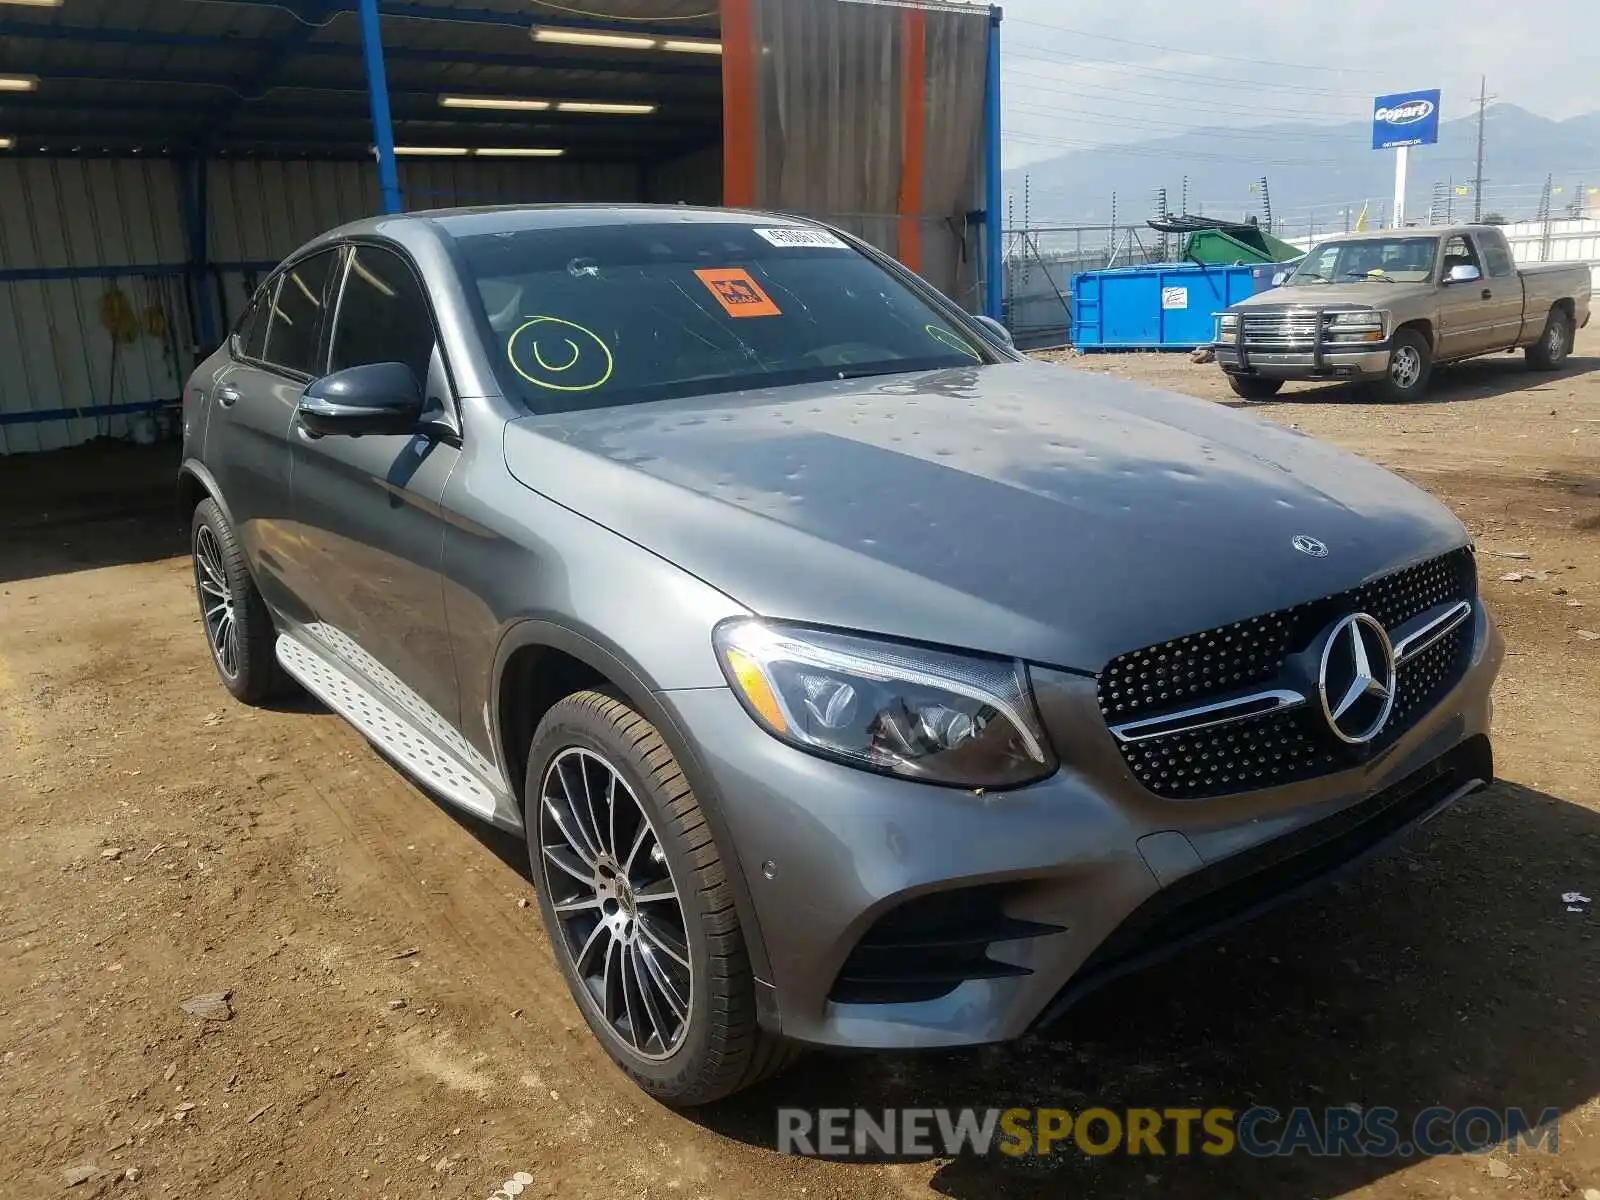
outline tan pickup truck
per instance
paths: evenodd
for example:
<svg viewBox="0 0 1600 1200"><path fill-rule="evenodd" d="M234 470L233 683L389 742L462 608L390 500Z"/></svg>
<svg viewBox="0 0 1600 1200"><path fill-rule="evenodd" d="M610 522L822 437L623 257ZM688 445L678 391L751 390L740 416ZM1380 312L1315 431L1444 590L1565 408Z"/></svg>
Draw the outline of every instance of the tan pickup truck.
<svg viewBox="0 0 1600 1200"><path fill-rule="evenodd" d="M1219 313L1214 354L1236 394L1259 400L1275 395L1286 380L1353 380L1369 382L1385 399L1409 400L1425 393L1434 365L1521 347L1533 369L1557 370L1570 354L1576 330L1589 322L1591 279L1587 264L1554 264L1517 268L1503 233L1493 226L1461 226L1343 235L1316 245L1277 286Z"/></svg>

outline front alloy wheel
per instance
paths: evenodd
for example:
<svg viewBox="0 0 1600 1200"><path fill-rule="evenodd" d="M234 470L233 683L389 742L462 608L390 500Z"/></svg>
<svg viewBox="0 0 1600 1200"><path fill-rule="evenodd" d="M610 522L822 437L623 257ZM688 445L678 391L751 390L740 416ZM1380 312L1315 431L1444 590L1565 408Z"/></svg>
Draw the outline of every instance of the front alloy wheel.
<svg viewBox="0 0 1600 1200"><path fill-rule="evenodd" d="M755 981L727 869L698 799L657 729L627 703L600 691L571 694L548 710L533 737L528 758L525 829L541 914L561 969L583 1016L611 1059L649 1093L670 1105L689 1106L718 1100L784 1067L796 1054L792 1046L762 1029L756 1018Z"/></svg>
<svg viewBox="0 0 1600 1200"><path fill-rule="evenodd" d="M1386 400L1400 402L1416 399L1425 394L1431 377L1432 365L1431 347L1421 334L1412 329L1400 329L1394 337L1387 377L1378 386L1379 393Z"/></svg>
<svg viewBox="0 0 1600 1200"><path fill-rule="evenodd" d="M540 791L540 815L545 884L567 956L601 1019L639 1056L656 1061L667 1057L683 1044L695 988L683 908L661 840L629 785L602 755L576 746L560 752L547 767Z"/></svg>

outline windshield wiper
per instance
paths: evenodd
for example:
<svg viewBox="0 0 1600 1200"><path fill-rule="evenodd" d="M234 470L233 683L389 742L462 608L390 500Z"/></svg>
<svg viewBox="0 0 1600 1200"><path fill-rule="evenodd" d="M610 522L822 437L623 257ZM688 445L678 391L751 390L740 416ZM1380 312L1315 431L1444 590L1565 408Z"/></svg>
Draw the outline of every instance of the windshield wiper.
<svg viewBox="0 0 1600 1200"><path fill-rule="evenodd" d="M1286 282L1286 286L1297 286L1305 283L1314 282L1330 283L1333 281L1329 277L1314 273L1308 273L1304 275L1293 276Z"/></svg>
<svg viewBox="0 0 1600 1200"><path fill-rule="evenodd" d="M1342 277L1349 278L1360 279L1366 281L1380 281L1390 283L1395 283L1394 279L1384 274L1373 274L1366 272L1358 272L1352 271L1343 273Z"/></svg>

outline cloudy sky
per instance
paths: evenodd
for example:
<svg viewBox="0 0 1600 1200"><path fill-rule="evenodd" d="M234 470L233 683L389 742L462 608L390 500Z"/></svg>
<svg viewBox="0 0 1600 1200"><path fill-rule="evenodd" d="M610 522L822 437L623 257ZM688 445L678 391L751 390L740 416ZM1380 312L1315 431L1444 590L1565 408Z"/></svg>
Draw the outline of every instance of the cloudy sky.
<svg viewBox="0 0 1600 1200"><path fill-rule="evenodd" d="M1175 4L1168 0L1130 0L1085 4L1054 0L1003 0L1007 166L1018 166L1065 152L1224 125L1241 130L1215 141L1216 152L1277 149L1270 132L1248 133L1248 127L1278 121L1365 121L1374 94L1433 87L1443 89L1442 115L1446 120L1473 112L1480 74L1487 75L1490 94L1554 119L1600 110L1600 3L1595 0L1347 0L1319 7L1322 15L1312 23L1309 0L1220 0L1211 4ZM1304 139L1293 139L1300 155L1310 149Z"/></svg>

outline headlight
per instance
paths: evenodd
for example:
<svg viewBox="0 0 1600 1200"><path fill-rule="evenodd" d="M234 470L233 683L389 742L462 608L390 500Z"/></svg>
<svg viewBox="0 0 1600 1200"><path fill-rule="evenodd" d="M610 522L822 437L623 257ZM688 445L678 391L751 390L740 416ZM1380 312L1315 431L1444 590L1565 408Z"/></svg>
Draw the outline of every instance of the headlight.
<svg viewBox="0 0 1600 1200"><path fill-rule="evenodd" d="M1336 312L1329 315L1329 326L1339 330L1358 330L1373 329L1381 332L1384 327L1383 313L1372 310L1354 310Z"/></svg>
<svg viewBox="0 0 1600 1200"><path fill-rule="evenodd" d="M862 768L937 784L975 788L1018 786L1053 774L1057 764L1037 718L1025 666L1017 661L969 657L748 619L735 619L719 625L713 634L717 656L735 693L755 720L772 735L799 748Z"/></svg>
<svg viewBox="0 0 1600 1200"><path fill-rule="evenodd" d="M1386 324L1384 314L1373 310L1351 310L1328 314L1327 323L1330 341L1343 343L1362 342L1379 342L1384 339Z"/></svg>
<svg viewBox="0 0 1600 1200"><path fill-rule="evenodd" d="M1218 330L1220 335L1225 335L1236 331L1239 323L1239 314L1226 312L1219 315L1218 320Z"/></svg>

